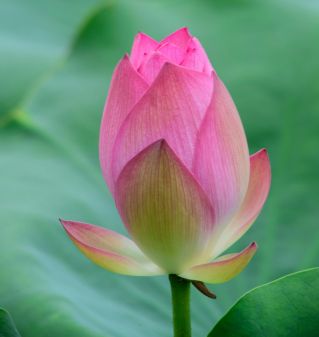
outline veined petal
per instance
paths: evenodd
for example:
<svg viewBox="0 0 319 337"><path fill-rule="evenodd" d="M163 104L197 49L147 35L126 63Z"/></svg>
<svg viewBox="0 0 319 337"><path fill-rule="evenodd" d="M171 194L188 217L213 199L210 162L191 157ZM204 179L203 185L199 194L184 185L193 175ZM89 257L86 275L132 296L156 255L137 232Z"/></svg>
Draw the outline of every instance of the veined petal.
<svg viewBox="0 0 319 337"><path fill-rule="evenodd" d="M222 283L227 281L231 279L237 275L245 268L252 258L255 253L257 249L256 243L253 243L241 252L236 254L229 254L221 257L209 263L204 264L195 266L185 272L180 274L180 276L187 279L200 281L208 283Z"/></svg>
<svg viewBox="0 0 319 337"><path fill-rule="evenodd" d="M213 67L212 67L204 49L200 43L197 38L194 37L189 40L187 47L186 53L185 53L183 61L180 63L181 65L192 69L195 70L206 73L207 75L211 75L212 71L213 71Z"/></svg>
<svg viewBox="0 0 319 337"><path fill-rule="evenodd" d="M159 43L162 44L168 42L166 43L174 44L182 48L186 48L188 42L191 37L192 37L187 27L184 27L179 29L165 38Z"/></svg>
<svg viewBox="0 0 319 337"><path fill-rule="evenodd" d="M156 79L148 91L134 107L123 124L117 137L113 153L113 177L115 181L126 163L146 147L156 141L163 138L167 141L172 149L187 167L191 167L196 137L198 131L211 97L213 84L211 78L204 74L175 65L169 63L165 63Z"/></svg>
<svg viewBox="0 0 319 337"><path fill-rule="evenodd" d="M265 202L269 192L271 179L271 170L269 158L265 149L262 149L250 157L250 178L247 192L243 202L239 210L220 236L213 250L213 256L217 256L228 248L240 238L251 226L258 216Z"/></svg>
<svg viewBox="0 0 319 337"><path fill-rule="evenodd" d="M138 33L135 37L132 48L130 56L130 59L135 69L138 69L148 55L158 47L159 43L155 40L147 35L143 33Z"/></svg>
<svg viewBox="0 0 319 337"><path fill-rule="evenodd" d="M60 220L64 228L71 239L80 251L93 262L105 269L116 273L135 276L161 275L165 272L146 257L140 250L133 241L113 231L100 227L79 222L72 221Z"/></svg>
<svg viewBox="0 0 319 337"><path fill-rule="evenodd" d="M122 171L116 184L115 198L117 207L133 239L144 252L149 257L169 273L176 273L190 266L207 260L211 252L210 237L214 224L214 215L208 199L203 191L191 174L183 165L163 139L152 144L141 152L128 163Z"/></svg>
<svg viewBox="0 0 319 337"><path fill-rule="evenodd" d="M139 72L148 83L152 83L156 77L163 66L165 62L168 62L168 58L159 52L151 52L148 59L146 59L144 63L140 66L138 70Z"/></svg>
<svg viewBox="0 0 319 337"><path fill-rule="evenodd" d="M172 44L167 42L162 44L156 50L165 56L166 56L168 60L172 63L176 64L180 64L182 61L184 57L185 52L184 49L174 44Z"/></svg>
<svg viewBox="0 0 319 337"><path fill-rule="evenodd" d="M214 89L212 99L200 129L195 149L194 157L193 170L194 174L209 197L216 214L217 220L221 226L226 225L240 206L247 190L249 178L249 155L247 143L244 130L236 108L227 90L216 74L214 72Z"/></svg>
<svg viewBox="0 0 319 337"><path fill-rule="evenodd" d="M113 192L114 183L112 179L111 166L111 160L115 138L121 125L133 106L140 98L144 94L148 87L147 83L143 79L133 68L127 55L125 56L117 66L114 72L101 124L100 132L99 155L103 175L111 191Z"/></svg>

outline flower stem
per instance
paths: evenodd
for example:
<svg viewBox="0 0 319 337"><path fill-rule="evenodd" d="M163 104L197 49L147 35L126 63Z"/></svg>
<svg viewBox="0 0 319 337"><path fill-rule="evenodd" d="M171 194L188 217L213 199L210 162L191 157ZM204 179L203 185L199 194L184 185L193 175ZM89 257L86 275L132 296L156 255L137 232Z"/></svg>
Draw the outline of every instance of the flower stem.
<svg viewBox="0 0 319 337"><path fill-rule="evenodd" d="M190 306L190 286L191 282L176 275L170 273L169 278L171 287L172 297L173 320L174 332L174 337L191 337L191 329Z"/></svg>

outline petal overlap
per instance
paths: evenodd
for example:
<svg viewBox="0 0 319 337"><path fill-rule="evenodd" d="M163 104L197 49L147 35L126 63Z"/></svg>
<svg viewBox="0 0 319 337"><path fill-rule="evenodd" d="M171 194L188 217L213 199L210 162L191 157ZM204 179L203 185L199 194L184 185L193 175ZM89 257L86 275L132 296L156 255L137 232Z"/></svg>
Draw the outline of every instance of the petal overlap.
<svg viewBox="0 0 319 337"><path fill-rule="evenodd" d="M156 50L165 56L166 56L168 60L172 63L176 64L180 64L182 61L184 57L185 51L184 53L184 49L174 44L168 43L167 42L160 44L160 46Z"/></svg>
<svg viewBox="0 0 319 337"><path fill-rule="evenodd" d="M195 266L184 272L179 275L187 279L200 281L208 283L221 283L226 282L238 275L247 265L254 255L257 249L256 243L253 243L241 252L236 254L229 254L216 259L212 262L200 265Z"/></svg>
<svg viewBox="0 0 319 337"><path fill-rule="evenodd" d="M135 69L138 69L151 52L155 50L158 47L159 43L155 40L149 36L143 33L138 33L135 37L130 55L130 60Z"/></svg>
<svg viewBox="0 0 319 337"><path fill-rule="evenodd" d="M192 36L191 36L187 27L182 27L184 28L181 28L169 35L161 41L161 44L166 43L174 44L182 48L186 48L188 43Z"/></svg>
<svg viewBox="0 0 319 337"><path fill-rule="evenodd" d="M60 221L67 233L78 249L94 263L110 271L122 274L136 276L142 276L159 275L164 273L162 269L149 260L140 250L133 241L113 231L104 228L89 224L74 221L60 220Z"/></svg>
<svg viewBox="0 0 319 337"><path fill-rule="evenodd" d="M168 58L159 52L152 52L148 58L145 61L139 68L138 70L139 72L148 83L152 83L157 76L163 66L165 62L168 62Z"/></svg>
<svg viewBox="0 0 319 337"><path fill-rule="evenodd" d="M214 215L210 206L209 201L196 181L163 139L152 144L131 160L122 171L116 185L116 204L132 238L144 252L149 257L169 273L175 273L201 261L207 261L210 251L210 235L214 226Z"/></svg>
<svg viewBox="0 0 319 337"><path fill-rule="evenodd" d="M189 40L187 47L186 54L185 54L183 59L180 64L183 66L205 73L209 75L212 73L213 69L204 49L203 48L198 40L194 37Z"/></svg>
<svg viewBox="0 0 319 337"><path fill-rule="evenodd" d="M236 108L227 90L216 74L214 72L214 88L211 102L201 126L199 132L195 149L193 168L193 172L208 195L214 208L220 226L225 226L238 209L244 197L247 190L249 178L249 153L245 133L239 116Z"/></svg>
<svg viewBox="0 0 319 337"><path fill-rule="evenodd" d="M110 190L113 192L114 183L112 178L111 169L112 155L114 143L120 127L135 103L140 99L147 89L148 86L144 79L135 71L130 62L128 56L124 56L115 69L112 79L107 100L102 118L100 131L99 152L100 162L103 175ZM122 99L124 95L126 99Z"/></svg>
<svg viewBox="0 0 319 337"><path fill-rule="evenodd" d="M207 75L178 66L169 63L165 63L156 79L148 91L134 107L123 124L118 134L114 148L113 165L113 179L116 180L126 163L142 150L152 143L162 138L166 140L183 163L189 168L191 168L196 138L197 134L211 97L213 85L212 79Z"/></svg>

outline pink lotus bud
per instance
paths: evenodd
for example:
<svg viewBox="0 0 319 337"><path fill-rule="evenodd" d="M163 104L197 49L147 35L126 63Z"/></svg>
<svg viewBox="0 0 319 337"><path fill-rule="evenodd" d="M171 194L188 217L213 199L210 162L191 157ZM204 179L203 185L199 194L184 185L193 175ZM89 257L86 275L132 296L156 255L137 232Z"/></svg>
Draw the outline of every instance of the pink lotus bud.
<svg viewBox="0 0 319 337"><path fill-rule="evenodd" d="M102 121L100 139L100 158L103 175L113 195L119 212L132 240L111 231L91 225L69 221L62 221L67 232L80 250L96 263L114 272L133 275L153 275L167 273L177 274L185 278L214 283L227 281L239 273L249 262L257 248L255 242L238 254L217 257L236 241L247 231L259 214L268 194L270 183L270 165L266 150L261 150L250 157L244 130L236 108L227 90L212 67L206 54L199 41L191 35L185 27L158 42L142 33L136 36L130 56L124 56L117 66L114 72Z"/></svg>

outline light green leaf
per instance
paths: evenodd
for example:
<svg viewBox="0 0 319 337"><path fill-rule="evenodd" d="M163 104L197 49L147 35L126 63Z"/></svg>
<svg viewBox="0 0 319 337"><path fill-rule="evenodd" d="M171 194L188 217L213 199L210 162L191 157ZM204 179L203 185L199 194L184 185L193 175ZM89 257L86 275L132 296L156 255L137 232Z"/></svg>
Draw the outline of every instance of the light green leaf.
<svg viewBox="0 0 319 337"><path fill-rule="evenodd" d="M207 337L245 337L256 336L279 337L317 337L319 330L319 268L314 268L289 275L254 289L243 296L217 324Z"/></svg>
<svg viewBox="0 0 319 337"><path fill-rule="evenodd" d="M257 241L260 247L250 266L234 280L211 288L219 295L215 303L194 291L192 304L194 336L204 336L235 300L249 289L292 271L315 266L319 258L318 240L319 168L318 143L319 117L319 44L319 6L312 1L258 0L197 0L183 1L159 0L80 1L0 0L0 227L0 303L11 312L23 337L107 337L171 336L171 312L168 280L164 277L136 278L114 275L92 264L76 250L60 226L58 217L88 222L126 233L101 175L98 159L98 134L101 115L112 71L117 61L129 50L134 34L142 30L158 39L183 25L188 25L192 33L200 38L221 77L232 94L244 123L252 153L262 147L269 149L273 172L273 182L268 202L261 215L247 235L231 248L231 252L239 251L253 241Z"/></svg>
<svg viewBox="0 0 319 337"><path fill-rule="evenodd" d="M13 321L8 312L1 308L0 309L0 337L21 337L15 326Z"/></svg>

